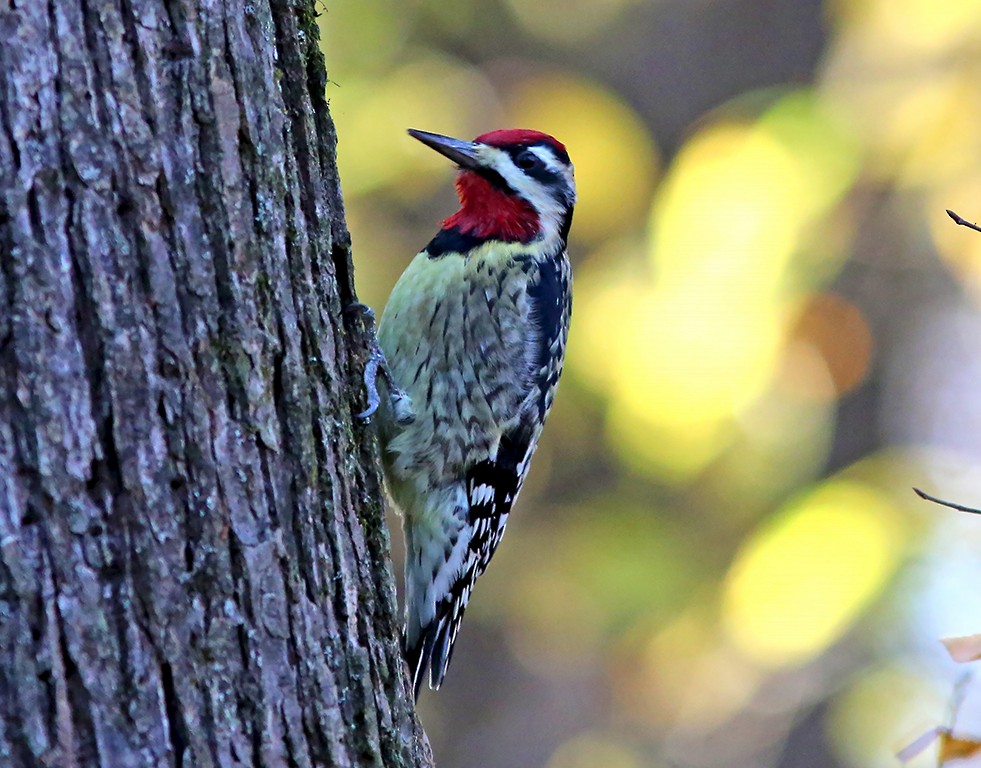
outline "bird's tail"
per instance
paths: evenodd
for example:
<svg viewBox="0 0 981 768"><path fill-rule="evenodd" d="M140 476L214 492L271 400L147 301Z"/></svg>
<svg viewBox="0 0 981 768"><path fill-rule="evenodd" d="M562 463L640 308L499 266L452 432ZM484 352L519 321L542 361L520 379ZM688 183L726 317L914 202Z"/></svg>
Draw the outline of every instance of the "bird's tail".
<svg viewBox="0 0 981 768"><path fill-rule="evenodd" d="M418 632L411 642L407 634L404 638L404 652L412 677L414 696L417 702L428 670L429 676L429 685L431 689L438 690L444 679L452 656L456 630L459 626L459 620L452 622L449 615L445 614L436 618Z"/></svg>
<svg viewBox="0 0 981 768"><path fill-rule="evenodd" d="M417 699L428 672L430 688L438 689L443 682L452 654L452 649L472 587L473 575L469 545L471 537L466 519L466 493L462 486L454 486L433 500L437 510L411 520L407 515L403 524L406 541L405 595L406 621L403 645ZM454 514L439 514L446 509L454 510Z"/></svg>

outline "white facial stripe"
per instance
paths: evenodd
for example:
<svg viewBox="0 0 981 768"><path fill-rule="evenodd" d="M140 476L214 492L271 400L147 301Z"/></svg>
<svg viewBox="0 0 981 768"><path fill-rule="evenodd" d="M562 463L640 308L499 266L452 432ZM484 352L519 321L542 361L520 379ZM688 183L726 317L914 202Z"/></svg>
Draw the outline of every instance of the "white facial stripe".
<svg viewBox="0 0 981 768"><path fill-rule="evenodd" d="M532 147L531 151L541 158L549 170L564 177L568 187L573 193L573 199L575 196L575 192L574 171L571 165L568 165L560 161L552 149L544 145Z"/></svg>
<svg viewBox="0 0 981 768"><path fill-rule="evenodd" d="M534 146L529 150L542 159L548 169L559 174L564 170L564 166L559 161L553 151L549 148L545 146Z"/></svg>
<svg viewBox="0 0 981 768"><path fill-rule="evenodd" d="M485 145L481 149L482 160L488 165L496 170L512 189L531 204L539 214L543 240L550 241L559 238L566 208L564 204L559 201L538 181L532 178L516 166L509 153L501 149ZM575 190L574 179L572 169L559 161L552 151L544 146L537 146L530 149L546 163L549 169L563 175L570 189Z"/></svg>

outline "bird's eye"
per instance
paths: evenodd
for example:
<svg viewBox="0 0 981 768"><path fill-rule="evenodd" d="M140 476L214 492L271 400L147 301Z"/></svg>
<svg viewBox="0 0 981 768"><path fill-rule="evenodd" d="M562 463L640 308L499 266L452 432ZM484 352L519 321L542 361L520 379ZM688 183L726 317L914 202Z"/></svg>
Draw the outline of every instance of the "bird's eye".
<svg viewBox="0 0 981 768"><path fill-rule="evenodd" d="M544 163L538 155L530 150L525 150L518 155L515 160L516 165L522 170L527 171L537 168L543 167Z"/></svg>

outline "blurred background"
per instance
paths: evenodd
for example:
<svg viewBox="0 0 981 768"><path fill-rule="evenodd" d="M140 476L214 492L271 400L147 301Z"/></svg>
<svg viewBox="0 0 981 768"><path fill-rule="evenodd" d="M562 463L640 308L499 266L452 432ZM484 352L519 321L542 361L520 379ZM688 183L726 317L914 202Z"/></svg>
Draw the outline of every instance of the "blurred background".
<svg viewBox="0 0 981 768"><path fill-rule="evenodd" d="M981 519L917 500L912 486L976 507L981 501L981 234L953 224L944 209L981 220L981 1L968 0L327 0L320 17L360 299L380 309L402 269L455 208L451 164L404 134L409 126L465 138L499 127L529 127L555 134L571 151L581 194L570 240L575 276L574 316L565 379L506 540L475 592L443 691L423 694L420 708L440 768L897 767L896 752L929 728L946 722L955 683L967 668L951 663L938 638L981 632ZM958 729L981 736L981 681L967 686ZM935 751L927 750L911 766L937 765Z"/></svg>

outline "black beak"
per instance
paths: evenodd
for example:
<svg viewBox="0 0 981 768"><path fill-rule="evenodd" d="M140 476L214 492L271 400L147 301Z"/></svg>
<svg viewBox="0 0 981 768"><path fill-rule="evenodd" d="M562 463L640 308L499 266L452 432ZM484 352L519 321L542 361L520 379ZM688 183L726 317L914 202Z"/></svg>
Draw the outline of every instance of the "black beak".
<svg viewBox="0 0 981 768"><path fill-rule="evenodd" d="M410 135L458 164L461 168L476 169L480 167L477 153L478 145L473 142L464 141L438 134L412 129L407 129Z"/></svg>

